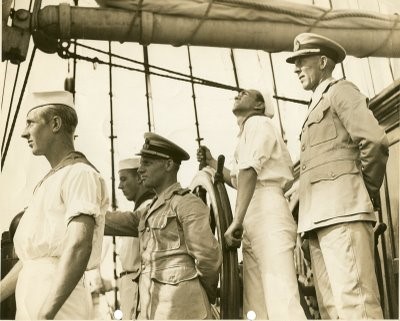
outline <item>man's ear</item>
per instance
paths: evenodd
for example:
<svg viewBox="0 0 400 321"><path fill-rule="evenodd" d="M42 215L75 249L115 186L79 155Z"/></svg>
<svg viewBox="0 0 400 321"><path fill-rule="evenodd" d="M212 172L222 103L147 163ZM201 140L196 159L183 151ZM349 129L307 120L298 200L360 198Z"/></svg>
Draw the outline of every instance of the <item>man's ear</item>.
<svg viewBox="0 0 400 321"><path fill-rule="evenodd" d="M254 107L254 110L258 111L263 113L265 109L265 103L260 101L256 102L256 103Z"/></svg>
<svg viewBox="0 0 400 321"><path fill-rule="evenodd" d="M327 65L328 59L326 56L322 55L320 58L320 69L323 70L325 69Z"/></svg>
<svg viewBox="0 0 400 321"><path fill-rule="evenodd" d="M167 171L170 171L174 169L174 161L171 159L167 159L165 163L165 167Z"/></svg>
<svg viewBox="0 0 400 321"><path fill-rule="evenodd" d="M62 126L62 119L58 116L53 116L52 121L51 119L52 129L54 133L59 132Z"/></svg>

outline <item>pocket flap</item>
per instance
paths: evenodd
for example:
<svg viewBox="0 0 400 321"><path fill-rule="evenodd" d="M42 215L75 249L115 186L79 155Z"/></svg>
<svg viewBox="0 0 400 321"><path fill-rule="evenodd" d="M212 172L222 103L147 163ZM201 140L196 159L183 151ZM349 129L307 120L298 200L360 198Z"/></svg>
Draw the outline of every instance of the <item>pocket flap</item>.
<svg viewBox="0 0 400 321"><path fill-rule="evenodd" d="M153 218L154 219L149 219L149 224L152 229L160 229L165 228L169 220L174 219L176 219L176 213L173 211L169 211L165 213L163 213L163 214Z"/></svg>
<svg viewBox="0 0 400 321"><path fill-rule="evenodd" d="M198 274L194 267L180 266L174 266L169 268L159 269L155 269L152 274L152 278L162 283L168 284L172 284L174 285L184 281L196 278Z"/></svg>
<svg viewBox="0 0 400 321"><path fill-rule="evenodd" d="M324 104L323 106L313 112L311 112L309 116L309 120L307 126L310 126L311 124L320 123L323 118L325 113L330 107L330 105L328 104Z"/></svg>
<svg viewBox="0 0 400 321"><path fill-rule="evenodd" d="M336 161L325 164L317 167L310 170L310 182L313 183L323 180L334 180L339 177L346 174L355 174L360 172L358 168L353 160L346 160L344 161Z"/></svg>

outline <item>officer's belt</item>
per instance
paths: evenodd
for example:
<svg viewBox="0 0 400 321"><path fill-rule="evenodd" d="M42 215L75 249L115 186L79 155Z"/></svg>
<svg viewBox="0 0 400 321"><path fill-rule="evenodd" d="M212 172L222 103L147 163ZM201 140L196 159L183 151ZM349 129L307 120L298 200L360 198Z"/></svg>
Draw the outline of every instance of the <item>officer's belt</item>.
<svg viewBox="0 0 400 321"><path fill-rule="evenodd" d="M125 271L121 272L119 277L121 278L122 277L128 274L136 273L138 271Z"/></svg>
<svg viewBox="0 0 400 321"><path fill-rule="evenodd" d="M301 161L300 166L301 172L303 173L309 170L327 163L344 160L351 160L355 161L355 160L359 159L359 151L356 146L352 148L344 148L332 150L329 150L323 153L315 155L311 158L306 161Z"/></svg>

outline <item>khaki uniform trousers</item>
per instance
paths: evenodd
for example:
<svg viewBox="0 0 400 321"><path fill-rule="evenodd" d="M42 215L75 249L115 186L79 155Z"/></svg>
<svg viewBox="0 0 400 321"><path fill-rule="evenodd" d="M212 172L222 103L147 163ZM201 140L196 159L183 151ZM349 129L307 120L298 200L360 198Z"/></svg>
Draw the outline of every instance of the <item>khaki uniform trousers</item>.
<svg viewBox="0 0 400 321"><path fill-rule="evenodd" d="M120 293L120 308L123 314L123 320L132 320L136 319L136 310L138 297L138 283L133 281L133 277L136 276L136 273L129 273L124 275L119 279L120 283L119 287Z"/></svg>
<svg viewBox="0 0 400 321"><path fill-rule="evenodd" d="M296 225L280 187L264 187L256 189L245 217L244 224L243 247L243 276L244 280L243 301L243 316L245 320L248 311L255 311L257 319L307 320L300 303L297 280L294 262L294 251L296 239Z"/></svg>
<svg viewBox="0 0 400 321"><path fill-rule="evenodd" d="M312 267L318 302L322 319L383 319L378 287L374 265L374 237L371 222L354 222L342 223L318 229L309 240Z"/></svg>

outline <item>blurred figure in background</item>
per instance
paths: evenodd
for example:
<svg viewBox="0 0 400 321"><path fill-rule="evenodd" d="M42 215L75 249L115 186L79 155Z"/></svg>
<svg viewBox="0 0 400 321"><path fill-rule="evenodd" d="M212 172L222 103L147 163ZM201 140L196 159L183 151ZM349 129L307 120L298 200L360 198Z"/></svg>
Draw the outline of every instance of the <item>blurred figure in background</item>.
<svg viewBox="0 0 400 321"><path fill-rule="evenodd" d="M125 236L120 238L118 254L121 264L123 270L120 274L119 282L120 300L120 310L122 311L124 320L129 320L136 319L136 310L138 303L138 285L140 270L141 259L140 257L139 238ZM119 161L119 184L118 188L121 189L127 200L134 202L134 211L144 209L151 201L155 194L152 190L143 186L142 181L138 173L138 169L140 165L140 156L133 157ZM119 210L112 212L106 212L110 215L121 213ZM127 213L132 214L132 212Z"/></svg>

